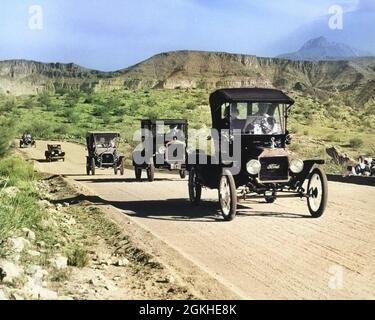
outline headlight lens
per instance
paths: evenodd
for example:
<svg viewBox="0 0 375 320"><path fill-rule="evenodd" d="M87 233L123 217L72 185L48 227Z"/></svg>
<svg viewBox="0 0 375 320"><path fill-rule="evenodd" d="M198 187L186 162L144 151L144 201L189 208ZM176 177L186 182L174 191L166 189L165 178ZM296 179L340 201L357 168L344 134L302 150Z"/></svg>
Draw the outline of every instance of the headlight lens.
<svg viewBox="0 0 375 320"><path fill-rule="evenodd" d="M252 175L256 175L260 172L261 168L261 163L257 160L250 160L247 164L247 169L248 173Z"/></svg>
<svg viewBox="0 0 375 320"><path fill-rule="evenodd" d="M303 172L302 171L304 167L304 162L302 160L298 159L295 159L290 162L290 169L293 173L297 174L301 172Z"/></svg>
<svg viewBox="0 0 375 320"><path fill-rule="evenodd" d="M166 147L164 146L160 146L158 150L159 154L165 154L166 150Z"/></svg>
<svg viewBox="0 0 375 320"><path fill-rule="evenodd" d="M186 151L189 155L190 154L194 152L194 149L191 147L189 145L186 149Z"/></svg>

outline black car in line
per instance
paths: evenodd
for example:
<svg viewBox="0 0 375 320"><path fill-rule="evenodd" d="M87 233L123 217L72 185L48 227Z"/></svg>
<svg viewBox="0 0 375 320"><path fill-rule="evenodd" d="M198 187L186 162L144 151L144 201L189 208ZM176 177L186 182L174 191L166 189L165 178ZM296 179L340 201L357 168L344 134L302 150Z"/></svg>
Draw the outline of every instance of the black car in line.
<svg viewBox="0 0 375 320"><path fill-rule="evenodd" d="M136 161L137 157L144 153L146 145L142 144L135 149L133 153L133 164L135 172L136 181L141 181L142 170L146 170L148 179L151 183L154 179L154 174L155 168L160 169L165 169L171 171L178 171L183 180L186 176L186 152L187 146L188 124L187 120L181 119L162 119L154 120L146 119L141 121L141 129L143 133L148 132L149 139L144 136L143 141L145 144L145 139L150 143L148 147L151 151L150 155L150 159L146 159L142 162Z"/></svg>
<svg viewBox="0 0 375 320"><path fill-rule="evenodd" d="M120 133L116 132L89 132L86 137L86 141L88 154L86 158L86 171L87 175L95 175L96 171L96 168L104 169L105 168L113 168L115 176L119 173L124 176L124 156L121 155L118 149L119 144L120 140Z"/></svg>

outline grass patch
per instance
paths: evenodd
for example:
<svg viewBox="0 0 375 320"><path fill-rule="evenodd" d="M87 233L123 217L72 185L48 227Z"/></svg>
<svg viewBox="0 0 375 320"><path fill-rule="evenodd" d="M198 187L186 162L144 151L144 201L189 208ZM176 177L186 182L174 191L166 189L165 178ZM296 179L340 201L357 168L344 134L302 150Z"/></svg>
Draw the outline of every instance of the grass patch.
<svg viewBox="0 0 375 320"><path fill-rule="evenodd" d="M34 229L39 225L43 217L43 213L38 204L38 194L36 188L36 180L37 176L33 171L32 166L16 156L9 156L0 160L0 208L0 240L5 238L10 234L24 227ZM12 192L8 192L12 186Z"/></svg>
<svg viewBox="0 0 375 320"><path fill-rule="evenodd" d="M350 139L349 144L350 147L355 149L361 147L364 143L362 139L357 137L358 138L354 138Z"/></svg>
<svg viewBox="0 0 375 320"><path fill-rule="evenodd" d="M50 277L51 281L56 282L61 282L66 281L69 279L71 271L68 269L63 269L59 270L54 270Z"/></svg>
<svg viewBox="0 0 375 320"><path fill-rule="evenodd" d="M67 254L68 260L68 265L80 268L86 267L89 261L89 258L87 250L78 246L68 250Z"/></svg>

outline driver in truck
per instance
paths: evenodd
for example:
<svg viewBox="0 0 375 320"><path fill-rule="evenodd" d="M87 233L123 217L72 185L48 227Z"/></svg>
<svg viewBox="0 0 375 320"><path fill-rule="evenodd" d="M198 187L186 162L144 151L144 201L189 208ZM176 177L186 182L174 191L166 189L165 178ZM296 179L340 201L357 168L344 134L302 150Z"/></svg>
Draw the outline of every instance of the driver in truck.
<svg viewBox="0 0 375 320"><path fill-rule="evenodd" d="M250 128L250 132L255 135L260 134L273 134L278 133L279 127L276 122L275 118L270 114L272 111L272 105L268 103L258 103L258 111L254 115L248 116L245 126L245 128Z"/></svg>

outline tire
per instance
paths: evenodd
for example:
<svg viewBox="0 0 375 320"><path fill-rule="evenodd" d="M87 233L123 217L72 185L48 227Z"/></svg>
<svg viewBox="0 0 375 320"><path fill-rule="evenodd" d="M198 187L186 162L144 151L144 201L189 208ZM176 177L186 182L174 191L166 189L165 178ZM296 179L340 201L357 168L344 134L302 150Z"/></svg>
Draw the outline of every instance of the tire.
<svg viewBox="0 0 375 320"><path fill-rule="evenodd" d="M147 177L149 182L153 182L154 181L154 177L155 167L153 163L151 163L147 169Z"/></svg>
<svg viewBox="0 0 375 320"><path fill-rule="evenodd" d="M219 184L219 200L221 212L225 221L231 221L235 218L237 209L237 193L234 179L232 175L229 171L225 170L220 179Z"/></svg>
<svg viewBox="0 0 375 320"><path fill-rule="evenodd" d="M142 171L142 169L138 167L135 166L134 168L135 172L135 175L136 181L141 181Z"/></svg>
<svg viewBox="0 0 375 320"><path fill-rule="evenodd" d="M90 162L90 166L91 174L94 175L95 175L95 171L96 167L95 164L95 160L93 157Z"/></svg>
<svg viewBox="0 0 375 320"><path fill-rule="evenodd" d="M196 168L192 168L189 173L188 187L189 191L189 197L191 204L192 204L196 206L200 204L201 198L202 187L200 183L197 180Z"/></svg>
<svg viewBox="0 0 375 320"><path fill-rule="evenodd" d="M308 208L310 213L313 218L317 218L321 217L324 212L326 208L328 196L328 183L326 175L323 170L319 168L315 168L310 174L308 183L307 192L308 196L307 200Z"/></svg>
<svg viewBox="0 0 375 320"><path fill-rule="evenodd" d="M276 197L271 196L267 196L266 198L265 196L265 201L270 204L274 203L276 199Z"/></svg>
<svg viewBox="0 0 375 320"><path fill-rule="evenodd" d="M186 170L181 170L179 171L180 177L181 179L185 179L186 177Z"/></svg>
<svg viewBox="0 0 375 320"><path fill-rule="evenodd" d="M124 174L124 161L122 158L121 162L120 167L119 171L120 169L120 175L123 176Z"/></svg>

